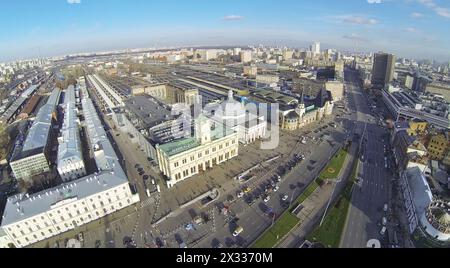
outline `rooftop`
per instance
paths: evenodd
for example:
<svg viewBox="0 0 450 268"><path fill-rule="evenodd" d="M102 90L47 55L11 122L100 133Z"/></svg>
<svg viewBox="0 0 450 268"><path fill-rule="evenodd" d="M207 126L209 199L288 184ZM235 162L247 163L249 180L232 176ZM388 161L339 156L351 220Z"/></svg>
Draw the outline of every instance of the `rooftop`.
<svg viewBox="0 0 450 268"><path fill-rule="evenodd" d="M155 99L147 95L143 95L130 98L125 102L127 110L129 110L138 119L142 122L144 128L150 128L163 122L173 119L170 109L165 105L159 102Z"/></svg>
<svg viewBox="0 0 450 268"><path fill-rule="evenodd" d="M60 93L59 89L55 89L50 96L46 104L40 109L34 122L28 133L27 137L23 145L23 151L28 151L36 149L45 147L47 143L49 133L51 126L52 117L56 106L59 99Z"/></svg>
<svg viewBox="0 0 450 268"><path fill-rule="evenodd" d="M159 145L159 148L169 156L173 156L200 146L200 144L196 137L187 137L171 142L165 144ZM213 123L211 131L211 140L214 141L226 137L235 133L234 131L226 127L222 124L218 123Z"/></svg>
<svg viewBox="0 0 450 268"><path fill-rule="evenodd" d="M21 194L11 198L8 198L2 222L3 226L27 219L49 211L53 206L59 202L67 200L73 201L82 199L103 191L128 183L128 178L121 167L116 154L108 138L92 102L90 98L83 98L82 103L88 132L88 136L93 151L102 149L104 154L100 155L95 158L99 171L95 174L89 175L78 180L63 184L57 187L30 196Z"/></svg>
<svg viewBox="0 0 450 268"><path fill-rule="evenodd" d="M72 159L83 160L81 149L81 145L80 140L77 119L77 110L75 106L75 91L73 86L69 86L65 94L65 110L64 121L63 126L61 131L63 142L59 145L58 150L58 161L57 165L59 167L65 164L65 162Z"/></svg>
<svg viewBox="0 0 450 268"><path fill-rule="evenodd" d="M421 171L418 167L413 167L406 170L406 174L408 182L412 195L417 215L422 215L428 207L433 200L433 196L429 185Z"/></svg>

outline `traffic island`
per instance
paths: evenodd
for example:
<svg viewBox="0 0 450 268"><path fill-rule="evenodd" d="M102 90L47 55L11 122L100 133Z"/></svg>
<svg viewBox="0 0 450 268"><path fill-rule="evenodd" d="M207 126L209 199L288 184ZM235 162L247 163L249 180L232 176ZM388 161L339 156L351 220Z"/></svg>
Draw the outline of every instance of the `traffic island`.
<svg viewBox="0 0 450 268"><path fill-rule="evenodd" d="M319 176L319 179L323 181L327 180L334 179L339 175L343 166L343 164L346 158L348 153L345 149L341 149L330 161L328 165L324 170Z"/></svg>
<svg viewBox="0 0 450 268"><path fill-rule="evenodd" d="M340 243L345 226L349 209L350 201L352 196L352 192L353 186L356 180L358 167L358 161L355 161L352 168L352 172L349 180L346 185L343 193L334 206L330 211L324 220L321 226L318 226L307 238L308 240L325 245L326 247L333 248L339 248Z"/></svg>
<svg viewBox="0 0 450 268"><path fill-rule="evenodd" d="M252 246L252 248L272 248L279 244L293 229L301 224L300 218L296 216L298 208L315 192L324 184L325 180L335 179L340 173L345 160L348 154L346 150L341 149L330 161L320 174L318 178L314 180L296 200L292 206L285 212L281 216L274 224L274 225L264 232L260 237Z"/></svg>
<svg viewBox="0 0 450 268"><path fill-rule="evenodd" d="M298 224L300 220L296 216L291 213L287 211L277 220L275 224L264 233L254 244L251 248L272 248L294 228Z"/></svg>

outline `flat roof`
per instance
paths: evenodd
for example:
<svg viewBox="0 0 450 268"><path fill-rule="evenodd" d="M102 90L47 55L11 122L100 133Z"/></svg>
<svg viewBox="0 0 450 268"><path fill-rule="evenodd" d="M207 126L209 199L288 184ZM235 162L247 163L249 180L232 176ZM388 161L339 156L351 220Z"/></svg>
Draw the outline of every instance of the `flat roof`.
<svg viewBox="0 0 450 268"><path fill-rule="evenodd" d="M143 128L150 128L166 121L173 119L171 112L167 106L161 103L154 98L150 96L146 95L142 95L133 97L125 101L126 108L135 115L138 119L142 121L144 125Z"/></svg>

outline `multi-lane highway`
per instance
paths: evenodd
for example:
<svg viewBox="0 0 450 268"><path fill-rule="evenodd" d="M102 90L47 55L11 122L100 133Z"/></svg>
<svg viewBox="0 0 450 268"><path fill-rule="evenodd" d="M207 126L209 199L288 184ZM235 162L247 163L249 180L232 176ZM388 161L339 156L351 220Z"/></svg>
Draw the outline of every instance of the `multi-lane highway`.
<svg viewBox="0 0 450 268"><path fill-rule="evenodd" d="M382 220L384 216L389 220L388 213L384 211L384 205L389 203L389 189L391 184L392 176L385 159L389 144L387 136L387 130L378 124L380 118L375 118L372 114L367 95L359 88L359 83L358 78L354 72L348 71L346 75L348 82L349 101L353 108L358 111L358 124L365 124L366 128L362 141L359 175L361 179L354 188L345 230L341 242L341 247L348 248L357 248L366 247L369 240L374 239L384 240L388 233L380 234L382 227Z"/></svg>

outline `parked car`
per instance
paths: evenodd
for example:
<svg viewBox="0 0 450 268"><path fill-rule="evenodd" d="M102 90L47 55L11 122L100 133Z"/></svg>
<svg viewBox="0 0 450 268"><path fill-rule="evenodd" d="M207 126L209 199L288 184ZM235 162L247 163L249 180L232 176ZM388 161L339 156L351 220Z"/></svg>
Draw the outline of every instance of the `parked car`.
<svg viewBox="0 0 450 268"><path fill-rule="evenodd" d="M269 197L271 196L266 196L264 199L265 204L266 203L269 202L271 198Z"/></svg>
<svg viewBox="0 0 450 268"><path fill-rule="evenodd" d="M279 186L275 186L273 190L275 192L277 192L279 190Z"/></svg>
<svg viewBox="0 0 450 268"><path fill-rule="evenodd" d="M238 225L233 233L234 238L235 237L239 236L239 234L240 234L245 230L241 227L239 226Z"/></svg>
<svg viewBox="0 0 450 268"><path fill-rule="evenodd" d="M282 201L287 201L289 197L286 193L282 198Z"/></svg>
<svg viewBox="0 0 450 268"><path fill-rule="evenodd" d="M244 195L245 194L241 191L237 193L237 197L239 198L242 198Z"/></svg>

